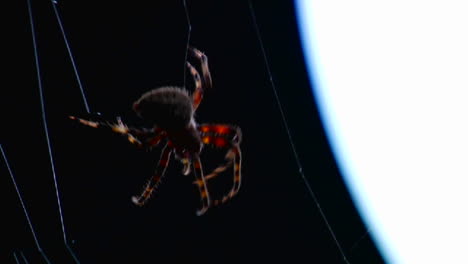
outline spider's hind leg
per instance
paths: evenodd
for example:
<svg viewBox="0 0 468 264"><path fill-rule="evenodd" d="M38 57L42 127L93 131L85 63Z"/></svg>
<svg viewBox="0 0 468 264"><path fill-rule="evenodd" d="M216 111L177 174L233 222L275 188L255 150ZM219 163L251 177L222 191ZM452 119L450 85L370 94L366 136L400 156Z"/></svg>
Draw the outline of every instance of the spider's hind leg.
<svg viewBox="0 0 468 264"><path fill-rule="evenodd" d="M233 180L233 185L230 191L222 199L213 201L214 205L218 205L225 202L235 196L239 191L241 184L241 165L242 159L240 145L242 134L240 128L234 126L217 124L215 125L202 125L199 127L202 137L202 142L207 145L211 145L220 148L229 148L229 149L225 157L226 163L218 167L204 178L207 180L217 177L221 173L225 171L232 166L234 175Z"/></svg>
<svg viewBox="0 0 468 264"><path fill-rule="evenodd" d="M233 181L233 185L231 189L222 199L214 201L214 205L218 205L223 203L235 196L239 191L241 184L241 152L240 148L238 144L235 144L232 148L228 154L233 156L232 157L230 163L233 163L233 168L234 174Z"/></svg>

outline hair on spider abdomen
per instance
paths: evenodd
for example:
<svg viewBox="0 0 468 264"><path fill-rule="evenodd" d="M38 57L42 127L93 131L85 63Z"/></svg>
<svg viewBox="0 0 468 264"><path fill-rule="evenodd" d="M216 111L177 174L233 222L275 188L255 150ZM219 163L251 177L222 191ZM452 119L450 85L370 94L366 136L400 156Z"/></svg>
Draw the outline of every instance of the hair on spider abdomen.
<svg viewBox="0 0 468 264"><path fill-rule="evenodd" d="M172 129L170 128L178 129L186 127L190 122L192 118L193 112L192 98L185 89L174 87L163 87L154 89L143 94L133 105L134 111L142 118L164 129Z"/></svg>

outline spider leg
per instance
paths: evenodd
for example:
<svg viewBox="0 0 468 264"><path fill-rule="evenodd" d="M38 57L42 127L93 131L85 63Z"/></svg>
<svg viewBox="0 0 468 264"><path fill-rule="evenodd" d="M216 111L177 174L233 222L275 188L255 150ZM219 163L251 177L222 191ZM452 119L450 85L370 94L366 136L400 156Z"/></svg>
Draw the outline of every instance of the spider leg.
<svg viewBox="0 0 468 264"><path fill-rule="evenodd" d="M96 121L92 121L80 118L73 116L69 116L69 119L77 121L82 124L94 128L102 128L108 130L112 132L126 136L128 141L133 144L139 147L151 147L157 145L160 141L166 137L166 133L160 129L138 129L129 127L122 122L120 118L117 118L117 123L104 122Z"/></svg>
<svg viewBox="0 0 468 264"><path fill-rule="evenodd" d="M153 176L149 180L145 187L145 188L140 196L132 196L132 202L137 205L140 206L144 205L146 201L150 198L152 193L157 187L160 182L161 178L163 177L168 166L173 149L169 141L164 147L162 151L158 165Z"/></svg>
<svg viewBox="0 0 468 264"><path fill-rule="evenodd" d="M241 165L242 159L241 152L240 148L238 144L235 144L231 150L232 153L234 157L233 158L234 165L233 166L234 174L233 181L233 185L230 191L220 200L216 200L214 201L214 205L218 205L225 202L235 196L238 192L240 188L241 184Z"/></svg>
<svg viewBox="0 0 468 264"><path fill-rule="evenodd" d="M202 215L207 211L211 204L210 198L204 177L201 163L200 158L198 154L194 154L193 157L193 162L194 174L196 179L196 183L199 189L201 201L202 203L202 208L198 210L196 212L198 216Z"/></svg>
<svg viewBox="0 0 468 264"><path fill-rule="evenodd" d="M201 124L203 125L199 125L198 129L200 132L202 136L210 136L208 135L217 136L222 136L228 138L233 142L235 142L240 143L242 139L242 134L241 129L237 127L232 125L220 124ZM224 145L220 145L217 147L224 147Z"/></svg>
<svg viewBox="0 0 468 264"><path fill-rule="evenodd" d="M218 167L208 174L205 179L208 180L217 176L222 172L226 170L231 166L233 166L234 174L233 181L233 185L229 193L220 200L215 200L213 204L217 205L223 203L237 194L241 185L241 162L242 160L240 147L239 145L242 137L241 130L237 127L226 125L202 125L199 129L201 132L203 144L212 145L219 148L230 148L226 155L227 162L223 165Z"/></svg>
<svg viewBox="0 0 468 264"><path fill-rule="evenodd" d="M234 152L231 150L229 150L226 155L225 157L226 163L216 168L209 174L205 176L205 180L209 180L216 177L221 173L225 171L232 166L235 156L234 157Z"/></svg>
<svg viewBox="0 0 468 264"><path fill-rule="evenodd" d="M177 153L177 149L176 151L176 156L179 156L179 158L178 158L182 164L183 165L182 174L186 176L190 174L192 165L191 156L189 152L185 152L181 154L182 153Z"/></svg>
<svg viewBox="0 0 468 264"><path fill-rule="evenodd" d="M203 97L204 89L210 89L212 86L212 80L208 64L208 59L206 55L202 52L194 47L190 47L189 49L193 56L200 60L201 67L202 71L202 80L201 85L197 85L197 77L194 75L198 75L198 73L193 67L189 66L191 73L194 78L196 83L196 87L195 91L193 95L194 103L193 101L194 109L197 109L198 106L201 102Z"/></svg>
<svg viewBox="0 0 468 264"><path fill-rule="evenodd" d="M149 137L147 140L143 141L145 146L149 148L150 148L159 144L161 140L165 139L167 136L166 132L162 131L157 134L157 135L153 137Z"/></svg>
<svg viewBox="0 0 468 264"><path fill-rule="evenodd" d="M221 173L225 171L230 167L233 166L233 171L234 175L233 180L233 184L231 190L220 200L214 200L214 205L218 205L223 203L235 196L238 192L240 188L241 184L241 165L242 159L240 147L238 143L234 143L226 155L227 162L223 165L216 168L211 173L207 175L205 179L209 180L216 177ZM213 142L225 142L225 139L217 138L212 137ZM228 146L226 141L226 143L222 143L223 146ZM209 136L201 138L206 140ZM216 147L216 143L213 143Z"/></svg>
<svg viewBox="0 0 468 264"><path fill-rule="evenodd" d="M195 90L192 96L193 100L193 105L195 111L203 99L203 91L202 84L199 73L198 72L188 61L187 63L187 67L188 67L193 78L195 83Z"/></svg>

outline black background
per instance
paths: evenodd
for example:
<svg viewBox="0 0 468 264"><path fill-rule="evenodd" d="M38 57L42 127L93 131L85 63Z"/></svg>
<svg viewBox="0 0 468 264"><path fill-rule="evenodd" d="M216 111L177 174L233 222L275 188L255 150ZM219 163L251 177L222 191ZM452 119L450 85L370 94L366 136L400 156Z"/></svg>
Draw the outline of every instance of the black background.
<svg viewBox="0 0 468 264"><path fill-rule="evenodd" d="M160 187L147 205L141 209L131 204L130 197L139 193L156 166L160 148L150 152L137 150L122 137L77 125L66 118L70 114L87 117L80 91L51 3L47 1L33 1L32 6L37 39L41 81L53 157L67 240L82 263L266 263L275 262L298 263L345 263L301 176L270 80L274 82L305 177L310 184L350 263L383 263L364 226L343 183L326 139L310 89L301 51L292 1L253 1L252 5L264 45L271 76L268 72L247 1L186 1L192 26L190 44L205 52L209 59L214 88L206 92L196 116L198 123L229 123L241 126L243 133L243 184L239 194L233 200L198 217L194 214L199 205L198 192L190 177L181 175L179 162L172 162ZM188 73L184 81L184 66L188 26L182 1L59 1L58 6L91 111L111 120L118 116L130 125L142 125L141 121L131 111L131 104L145 91L165 85L185 86L193 91L192 79ZM40 98L26 1L18 1L4 11L13 12L2 41L7 45L3 55L7 70L1 87L2 109L2 143L42 247L52 263L74 263L65 247L41 111ZM36 249L30 230L4 162L0 167L2 194L2 235L1 263L15 263L13 254L24 254L30 263L44 263ZM221 196L229 189L230 171L210 182L211 194ZM207 171L222 161L222 152L206 148L201 158Z"/></svg>

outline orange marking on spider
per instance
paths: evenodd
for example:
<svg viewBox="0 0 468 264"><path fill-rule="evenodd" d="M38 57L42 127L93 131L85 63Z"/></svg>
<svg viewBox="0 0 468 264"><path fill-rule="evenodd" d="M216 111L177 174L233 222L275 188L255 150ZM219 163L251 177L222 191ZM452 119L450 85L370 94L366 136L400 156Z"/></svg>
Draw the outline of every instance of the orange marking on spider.
<svg viewBox="0 0 468 264"><path fill-rule="evenodd" d="M216 125L218 126L214 126L214 129L216 133L221 134L227 134L232 130L228 127L226 126L222 126Z"/></svg>
<svg viewBox="0 0 468 264"><path fill-rule="evenodd" d="M202 186L206 184L201 180L196 180L194 183L199 186Z"/></svg>
<svg viewBox="0 0 468 264"><path fill-rule="evenodd" d="M209 137L203 137L202 140L203 143L206 144L210 144L211 142L211 138Z"/></svg>
<svg viewBox="0 0 468 264"><path fill-rule="evenodd" d="M205 191L204 190L201 194L202 199L203 198L207 198L208 197L208 193Z"/></svg>
<svg viewBox="0 0 468 264"><path fill-rule="evenodd" d="M98 128L99 127L99 123L90 121L83 119L72 116L69 116L70 119L75 120L76 120L82 124L95 128Z"/></svg>
<svg viewBox="0 0 468 264"><path fill-rule="evenodd" d="M234 178L235 181L238 182L241 180L240 175L235 175Z"/></svg>

